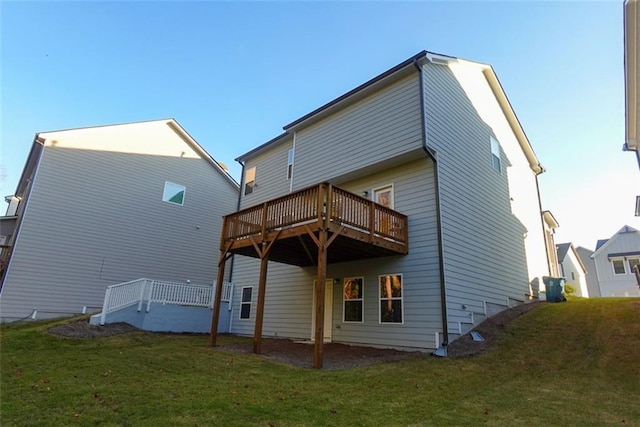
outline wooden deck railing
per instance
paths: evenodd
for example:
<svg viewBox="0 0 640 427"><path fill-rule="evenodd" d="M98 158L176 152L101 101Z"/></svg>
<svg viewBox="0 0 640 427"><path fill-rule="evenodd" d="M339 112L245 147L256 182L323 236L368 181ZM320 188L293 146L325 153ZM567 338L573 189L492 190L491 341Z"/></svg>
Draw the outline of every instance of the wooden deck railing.
<svg viewBox="0 0 640 427"><path fill-rule="evenodd" d="M248 238L252 236L261 235L266 236L270 231L307 224L320 228L328 221L367 233L372 237L388 239L399 244L407 244L408 240L407 216L381 205L327 183L322 183L231 214L224 217L223 234L223 242Z"/></svg>

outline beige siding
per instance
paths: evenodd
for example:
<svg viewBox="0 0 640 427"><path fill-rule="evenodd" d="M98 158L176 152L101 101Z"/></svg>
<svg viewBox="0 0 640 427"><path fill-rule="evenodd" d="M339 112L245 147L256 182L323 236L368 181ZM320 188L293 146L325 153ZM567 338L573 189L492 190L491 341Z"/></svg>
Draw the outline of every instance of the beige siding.
<svg viewBox="0 0 640 427"><path fill-rule="evenodd" d="M112 284L142 277L210 284L215 278L222 215L234 211L238 200L236 188L205 160L194 156L167 156L46 146L43 155L2 291L0 302L3 319L26 317L35 309L43 316L81 312L83 306L101 307L106 287ZM161 201L165 180L186 186L184 207ZM166 126L165 139L166 144L186 145Z"/></svg>

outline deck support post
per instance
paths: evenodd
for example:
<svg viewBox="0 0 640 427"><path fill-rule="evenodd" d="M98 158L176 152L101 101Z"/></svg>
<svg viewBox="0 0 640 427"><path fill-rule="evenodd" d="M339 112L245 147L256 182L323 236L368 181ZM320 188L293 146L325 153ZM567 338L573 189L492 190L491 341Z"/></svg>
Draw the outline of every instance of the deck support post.
<svg viewBox="0 0 640 427"><path fill-rule="evenodd" d="M264 309L266 285L268 261L268 250L264 250L261 254L261 260L259 280L257 305L253 344L253 351L256 355L261 353L261 344L263 325Z"/></svg>
<svg viewBox="0 0 640 427"><path fill-rule="evenodd" d="M313 367L317 369L321 368L323 363L324 326L325 304L325 288L326 274L327 252L327 239L328 231L325 229L320 230L319 234L317 274L316 290L315 301L316 299L315 314L314 354Z"/></svg>
<svg viewBox="0 0 640 427"><path fill-rule="evenodd" d="M216 283L215 297L212 318L210 337L210 346L216 346L217 334L218 325L222 294L223 285L225 268L226 262L230 255L227 249L221 251L220 260L218 266L218 271Z"/></svg>

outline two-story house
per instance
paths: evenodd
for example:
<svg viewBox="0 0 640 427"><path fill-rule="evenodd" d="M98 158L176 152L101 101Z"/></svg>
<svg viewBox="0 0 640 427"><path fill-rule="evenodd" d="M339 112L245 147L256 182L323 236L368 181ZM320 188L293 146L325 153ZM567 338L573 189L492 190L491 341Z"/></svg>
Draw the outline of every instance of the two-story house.
<svg viewBox="0 0 640 427"><path fill-rule="evenodd" d="M239 212L225 216L218 275L220 281L232 254L234 289L231 334L254 335L254 351L260 352L261 337L281 337L315 341L314 367L321 367L323 342L330 341L361 345L443 352L447 344L486 316L536 296L542 276L549 275L549 255L546 250L537 177L543 170L491 66L423 51L284 127L284 133L237 158L243 167ZM212 327L212 345L216 345L217 304Z"/></svg>
<svg viewBox="0 0 640 427"><path fill-rule="evenodd" d="M640 272L636 272L640 265L640 231L632 227L626 225L608 239L602 239L597 242L596 250L590 255L594 262L601 296L608 297L640 296Z"/></svg>
<svg viewBox="0 0 640 427"><path fill-rule="evenodd" d="M0 290L0 316L3 321L61 316L96 310L102 306L107 286L145 277L183 282L212 283L215 277L217 256L215 246L220 237L221 215L237 210L238 184L174 119L37 133L14 195L7 198L9 205L6 215L0 218L3 245Z"/></svg>

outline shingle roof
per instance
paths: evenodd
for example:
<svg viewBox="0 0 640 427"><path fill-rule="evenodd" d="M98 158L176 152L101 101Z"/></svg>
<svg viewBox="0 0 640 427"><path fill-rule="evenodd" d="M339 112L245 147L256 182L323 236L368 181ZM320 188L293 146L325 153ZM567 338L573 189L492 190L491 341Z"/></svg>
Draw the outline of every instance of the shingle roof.
<svg viewBox="0 0 640 427"><path fill-rule="evenodd" d="M569 243L556 244L556 248L558 261L561 262L563 261L571 245L570 241Z"/></svg>
<svg viewBox="0 0 640 427"><path fill-rule="evenodd" d="M606 243L609 239L601 239L597 241L596 247L595 249L596 251Z"/></svg>

